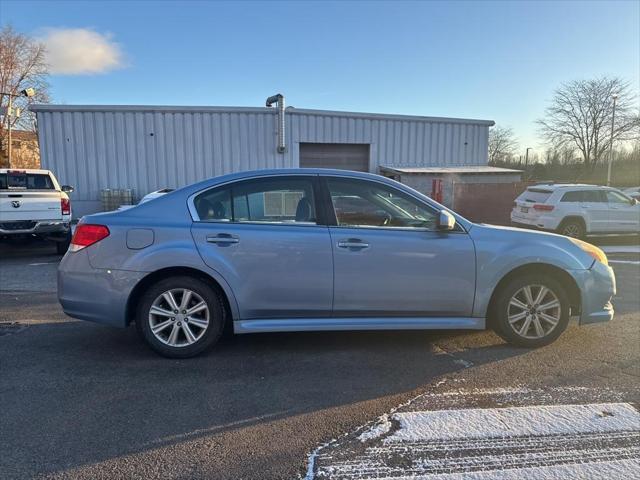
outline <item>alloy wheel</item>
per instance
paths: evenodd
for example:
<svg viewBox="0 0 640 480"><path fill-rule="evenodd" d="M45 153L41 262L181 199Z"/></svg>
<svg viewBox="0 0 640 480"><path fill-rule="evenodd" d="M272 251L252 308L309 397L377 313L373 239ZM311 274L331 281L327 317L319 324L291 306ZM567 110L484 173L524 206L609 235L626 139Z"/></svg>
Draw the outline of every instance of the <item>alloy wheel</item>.
<svg viewBox="0 0 640 480"><path fill-rule="evenodd" d="M543 285L526 285L517 291L511 298L507 307L507 313L509 325L518 336L528 339L541 339L550 334L558 324L561 318L561 302L553 291Z"/></svg>
<svg viewBox="0 0 640 480"><path fill-rule="evenodd" d="M575 224L569 224L564 227L562 233L566 236L574 238L579 238L581 233L579 226Z"/></svg>
<svg viewBox="0 0 640 480"><path fill-rule="evenodd" d="M184 289L172 289L164 292L155 299L149 311L148 319L151 332L160 342L173 347L182 347L191 345L201 339L209 326L209 307L202 297L192 290Z"/></svg>

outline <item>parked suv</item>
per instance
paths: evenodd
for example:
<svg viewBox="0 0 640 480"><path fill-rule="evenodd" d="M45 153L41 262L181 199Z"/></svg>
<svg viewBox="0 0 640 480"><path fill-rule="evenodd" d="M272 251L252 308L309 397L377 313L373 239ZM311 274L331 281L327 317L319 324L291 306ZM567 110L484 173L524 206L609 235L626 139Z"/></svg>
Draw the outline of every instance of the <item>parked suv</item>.
<svg viewBox="0 0 640 480"><path fill-rule="evenodd" d="M36 236L56 242L56 250L60 255L67 251L71 238L71 204L68 194L73 191L72 187L66 185L60 186L53 173L48 170L32 169L23 170L7 169L0 169L0 238L7 237L11 238L28 235Z"/></svg>
<svg viewBox="0 0 640 480"><path fill-rule="evenodd" d="M511 215L512 225L552 231L575 238L582 238L587 235L604 234L627 234L640 232L640 206L636 200L613 188L601 186L573 184L542 184L529 187L515 200Z"/></svg>

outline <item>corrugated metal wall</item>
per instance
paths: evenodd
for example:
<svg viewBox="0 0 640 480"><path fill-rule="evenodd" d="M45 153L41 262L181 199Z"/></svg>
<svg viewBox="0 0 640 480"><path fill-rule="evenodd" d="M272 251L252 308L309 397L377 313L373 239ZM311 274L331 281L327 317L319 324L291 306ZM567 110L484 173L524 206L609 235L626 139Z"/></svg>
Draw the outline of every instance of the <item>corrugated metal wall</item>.
<svg viewBox="0 0 640 480"><path fill-rule="evenodd" d="M286 120L287 151L283 155L276 152L276 109L258 108L130 107L81 107L48 105L35 107L38 119L42 166L53 171L62 183L73 185L76 189L72 197L76 216L99 210L99 191L106 188L132 188L137 197L164 187L178 187L206 178L236 171L265 168L289 168L298 166L299 142L326 143L370 143L370 170L377 173L379 165L400 166L417 166L486 165L488 129L492 122L448 119L440 119L287 109Z"/></svg>

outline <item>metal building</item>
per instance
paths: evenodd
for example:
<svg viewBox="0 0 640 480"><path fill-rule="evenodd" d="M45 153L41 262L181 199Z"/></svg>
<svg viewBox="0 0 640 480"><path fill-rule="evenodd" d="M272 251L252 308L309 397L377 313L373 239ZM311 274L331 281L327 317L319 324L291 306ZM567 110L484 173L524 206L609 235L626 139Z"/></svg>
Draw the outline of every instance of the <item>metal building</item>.
<svg viewBox="0 0 640 480"><path fill-rule="evenodd" d="M76 187L72 197L76 216L100 210L100 192L104 189L132 189L136 198L161 188L176 188L205 178L237 171L266 168L323 167L379 172L381 167L440 167L488 165L488 130L494 121L330 111L285 108L282 96L269 97L278 108L144 106L93 106L37 105L30 108L37 113L42 167L54 171L61 182Z"/></svg>

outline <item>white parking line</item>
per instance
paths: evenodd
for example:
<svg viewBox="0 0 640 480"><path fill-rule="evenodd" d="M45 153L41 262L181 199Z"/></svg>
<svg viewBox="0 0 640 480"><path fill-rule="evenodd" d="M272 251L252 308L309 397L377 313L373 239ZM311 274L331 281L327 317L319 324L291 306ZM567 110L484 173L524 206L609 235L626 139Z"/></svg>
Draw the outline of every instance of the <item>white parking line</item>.
<svg viewBox="0 0 640 480"><path fill-rule="evenodd" d="M602 246L600 247L606 254L613 253L640 253L640 245L625 245L623 246Z"/></svg>
<svg viewBox="0 0 640 480"><path fill-rule="evenodd" d="M31 263L27 265L29 266L38 266L47 265L56 264L60 263L57 261L53 261L55 262L43 262Z"/></svg>
<svg viewBox="0 0 640 480"><path fill-rule="evenodd" d="M496 408L477 408L393 413L381 419L358 437L364 448L354 448L350 454L329 449L324 453L321 449L312 460L318 462L314 478L349 479L452 479L589 478L633 478L640 467L640 413L629 403L595 403L583 405L554 405Z"/></svg>
<svg viewBox="0 0 640 480"><path fill-rule="evenodd" d="M640 265L640 261L620 260L613 260L609 259L608 262L608 263L619 264L625 264L636 265Z"/></svg>

